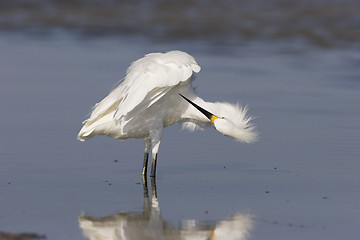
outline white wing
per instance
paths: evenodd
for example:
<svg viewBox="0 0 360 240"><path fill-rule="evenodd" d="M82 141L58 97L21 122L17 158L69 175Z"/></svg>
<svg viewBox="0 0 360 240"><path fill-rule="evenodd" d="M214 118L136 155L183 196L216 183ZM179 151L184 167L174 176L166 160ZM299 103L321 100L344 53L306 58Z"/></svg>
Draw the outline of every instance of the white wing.
<svg viewBox="0 0 360 240"><path fill-rule="evenodd" d="M149 107L157 101L173 87L182 81L185 81L191 77L193 72L199 72L200 68L197 64L193 57L183 52L177 51L173 51L164 54L158 53L148 54L143 58L134 62L129 68L126 78L123 84L126 86L122 93L122 99L117 108L114 118L121 121L128 121L139 112ZM128 115L130 112L135 113Z"/></svg>
<svg viewBox="0 0 360 240"><path fill-rule="evenodd" d="M124 81L105 98L100 103L96 104L89 119L85 121L85 125L91 125L104 116L112 113L114 119L119 120L122 126L132 119L138 113L149 107L157 101L173 87L181 82L190 78L194 72L200 72L200 67L193 57L184 52L178 51L173 51L165 53L152 53L132 63L128 70Z"/></svg>

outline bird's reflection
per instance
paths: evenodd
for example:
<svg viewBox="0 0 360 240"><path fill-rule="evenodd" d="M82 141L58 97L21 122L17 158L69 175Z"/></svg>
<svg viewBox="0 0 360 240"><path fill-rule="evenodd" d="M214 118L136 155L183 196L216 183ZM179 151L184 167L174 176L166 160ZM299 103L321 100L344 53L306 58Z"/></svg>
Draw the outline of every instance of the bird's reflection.
<svg viewBox="0 0 360 240"><path fill-rule="evenodd" d="M162 219L157 194L155 178L151 178L152 201L150 202L148 191L148 187L146 179L143 180L144 194L144 203L143 212L138 214L130 213L118 213L110 216L99 218L88 216L79 216L79 225L82 230L85 237L91 240L141 240L145 239L150 240L165 240L169 239L174 240L240 240L246 240L249 236L249 232L252 228L253 224L253 216L249 214L236 214L231 218L217 222L211 223L207 221L189 220L182 220L179 226L175 227Z"/></svg>

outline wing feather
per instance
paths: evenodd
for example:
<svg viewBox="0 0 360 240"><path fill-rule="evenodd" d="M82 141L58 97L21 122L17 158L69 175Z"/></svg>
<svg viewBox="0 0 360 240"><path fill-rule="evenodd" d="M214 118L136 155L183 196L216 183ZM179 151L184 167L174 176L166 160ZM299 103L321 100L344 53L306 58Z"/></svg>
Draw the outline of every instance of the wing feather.
<svg viewBox="0 0 360 240"><path fill-rule="evenodd" d="M123 91L123 97L117 108L114 118L118 120L125 116L143 102L146 96L151 92L153 96L147 99L151 100L150 104L145 104L148 108L159 99L168 91L173 87L183 81L185 81L192 76L193 71L198 72L200 69L195 60L189 55L183 52L177 51L174 51L163 54L159 53L149 54L143 58L134 62L129 68L127 75L123 84L127 86L126 91ZM159 92L153 91L159 88Z"/></svg>
<svg viewBox="0 0 360 240"><path fill-rule="evenodd" d="M111 114L113 119L118 120L122 126L131 120L135 116L155 103L165 95L168 91L181 82L187 80L192 76L193 72L199 72L201 68L196 62L193 57L184 52L178 51L173 51L165 53L154 53L148 54L144 57L132 63L128 69L125 79L120 85L110 92L110 94L94 106L90 118L84 121L84 126L78 135L89 136L104 117L108 118Z"/></svg>

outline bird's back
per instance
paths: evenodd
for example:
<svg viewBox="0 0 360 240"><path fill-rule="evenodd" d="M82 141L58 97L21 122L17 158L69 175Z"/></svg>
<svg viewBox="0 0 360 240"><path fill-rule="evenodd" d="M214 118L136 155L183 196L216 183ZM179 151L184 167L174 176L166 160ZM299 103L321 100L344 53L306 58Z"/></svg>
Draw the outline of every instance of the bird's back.
<svg viewBox="0 0 360 240"><path fill-rule="evenodd" d="M180 51L172 51L165 53L152 53L132 63L123 82L117 87L106 97L100 102L95 105L91 114L90 118L84 121L84 125L77 136L79 140L84 141L98 134L111 136L117 138L140 137L149 130L145 128L139 129L137 133L135 128L130 128L132 121L136 121L141 124L142 118L142 114L155 104L159 104L160 100L173 88L179 84L191 78L193 72L199 72L200 68L192 56Z"/></svg>

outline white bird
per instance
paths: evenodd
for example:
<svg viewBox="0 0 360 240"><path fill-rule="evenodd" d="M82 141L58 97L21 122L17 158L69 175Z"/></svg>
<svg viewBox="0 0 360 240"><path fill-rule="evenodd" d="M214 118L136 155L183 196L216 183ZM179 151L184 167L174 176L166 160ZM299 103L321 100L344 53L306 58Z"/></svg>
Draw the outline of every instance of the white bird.
<svg viewBox="0 0 360 240"><path fill-rule="evenodd" d="M193 57L183 51L172 51L165 53L151 53L132 63L128 69L125 79L100 102L95 105L89 118L83 122L84 125L78 134L78 140L85 141L96 135L105 135L122 140L129 138L144 138L144 147L143 177L147 175L148 158L151 149L152 157L151 177L155 177L156 171L157 156L162 135L163 128L178 122L183 122L183 127L192 131L199 127L213 127L222 134L233 138L238 141L249 143L255 141L257 134L251 122L252 118L246 115L248 108L224 102L206 102L195 94L192 84L193 75L201 69Z"/></svg>

